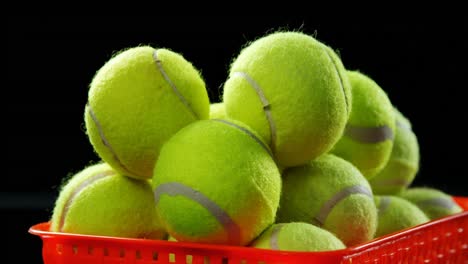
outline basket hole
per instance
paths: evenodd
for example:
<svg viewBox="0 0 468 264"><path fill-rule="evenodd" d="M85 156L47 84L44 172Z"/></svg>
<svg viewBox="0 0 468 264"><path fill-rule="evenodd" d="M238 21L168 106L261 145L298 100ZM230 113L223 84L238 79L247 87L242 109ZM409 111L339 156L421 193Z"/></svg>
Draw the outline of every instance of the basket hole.
<svg viewBox="0 0 468 264"><path fill-rule="evenodd" d="M141 259L142 257L141 258L141 253L138 249L135 253L136 260L137 259Z"/></svg>
<svg viewBox="0 0 468 264"><path fill-rule="evenodd" d="M193 256L191 255L186 255L186 263L193 263Z"/></svg>
<svg viewBox="0 0 468 264"><path fill-rule="evenodd" d="M204 256L204 264L210 264L210 258L208 256Z"/></svg>
<svg viewBox="0 0 468 264"><path fill-rule="evenodd" d="M122 258L126 257L125 256L125 250L124 249L120 249L119 253L119 257Z"/></svg>
<svg viewBox="0 0 468 264"><path fill-rule="evenodd" d="M63 252L63 245L61 244L57 244L56 247L56 251L58 254L62 254Z"/></svg>
<svg viewBox="0 0 468 264"><path fill-rule="evenodd" d="M103 255L105 256L109 256L109 253L108 248L103 248Z"/></svg>
<svg viewBox="0 0 468 264"><path fill-rule="evenodd" d="M228 258L227 257L223 257L221 263L224 264L228 264L229 262Z"/></svg>
<svg viewBox="0 0 468 264"><path fill-rule="evenodd" d="M158 260L158 254L159 256L158 252L153 252L152 256L153 254L152 259L156 261Z"/></svg>
<svg viewBox="0 0 468 264"><path fill-rule="evenodd" d="M87 249L88 255L93 255L94 248L92 246L88 246L88 251Z"/></svg>
<svg viewBox="0 0 468 264"><path fill-rule="evenodd" d="M78 253L78 246L76 245L72 245L72 250L74 255L77 255Z"/></svg>
<svg viewBox="0 0 468 264"><path fill-rule="evenodd" d="M169 253L169 262L171 263L175 263L176 259L175 258L175 254L173 253Z"/></svg>

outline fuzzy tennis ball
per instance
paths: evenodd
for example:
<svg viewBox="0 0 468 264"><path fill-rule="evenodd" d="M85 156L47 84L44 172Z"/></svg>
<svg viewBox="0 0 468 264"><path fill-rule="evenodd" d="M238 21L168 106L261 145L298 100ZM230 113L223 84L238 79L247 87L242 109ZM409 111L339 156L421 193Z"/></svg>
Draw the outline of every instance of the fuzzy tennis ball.
<svg viewBox="0 0 468 264"><path fill-rule="evenodd" d="M383 196L375 195L374 198L378 211L378 224L376 234L376 238L385 235L418 225L429 221L428 217L415 205L407 200L394 196Z"/></svg>
<svg viewBox="0 0 468 264"><path fill-rule="evenodd" d="M340 137L343 131L351 110L351 90L344 66L338 56L328 47L310 36L296 32L279 32L268 35L253 42L242 50L231 66L229 77L224 86L223 100L228 117L243 122L259 133L262 138L269 144L279 165L283 167L290 167L304 164L330 150Z"/></svg>
<svg viewBox="0 0 468 264"><path fill-rule="evenodd" d="M281 179L270 150L255 133L239 122L218 119L198 121L184 128L174 135L163 147L154 171L152 183L157 208L161 221L170 235L174 237L177 241L237 245L246 245L273 223L279 203L281 187Z"/></svg>
<svg viewBox="0 0 468 264"><path fill-rule="evenodd" d="M298 222L308 222L323 228L335 234L345 245L350 246L366 242L373 238L377 223L377 211L374 203L371 189L367 181L355 166L343 159L330 154L325 154L304 166L286 169L283 174L283 185L277 223Z"/></svg>
<svg viewBox="0 0 468 264"><path fill-rule="evenodd" d="M344 249L345 245L333 234L326 230L307 223L296 222L292 223L274 224L261 234L250 246L257 248L278 250L295 251L326 251Z"/></svg>
<svg viewBox="0 0 468 264"><path fill-rule="evenodd" d="M50 230L54 232L76 233L81 234L111 236L133 238L149 238L160 239L164 238L165 234L158 220L151 188L149 182L134 179L120 175L106 163L101 163L86 168L72 177L63 187L56 202L52 217Z"/></svg>
<svg viewBox="0 0 468 264"><path fill-rule="evenodd" d="M155 162L159 154L161 146L177 131L188 124L199 119L207 119L209 115L209 101L204 82L195 68L179 54L166 49L156 49L146 46L130 48L118 54L107 62L96 74L91 82L88 97L88 102L85 112L85 120L88 136L95 150L99 156L121 174L137 178L147 179L151 178Z"/></svg>
<svg viewBox="0 0 468 264"><path fill-rule="evenodd" d="M411 128L411 124L408 119L403 116L397 109L394 108L396 120L396 130L392 151L389 160L383 169L369 181L375 194L385 195L394 195L399 193L408 187L413 181L418 171L420 156L418 141L416 136Z"/></svg>
<svg viewBox="0 0 468 264"><path fill-rule="evenodd" d="M455 203L451 196L439 190L433 188L421 187L416 188L411 188L406 190L402 192L399 196L413 203L421 209L431 220L462 212L463 210L459 205Z"/></svg>
<svg viewBox="0 0 468 264"><path fill-rule="evenodd" d="M348 71L348 77L350 81L352 89L352 109L351 114L342 137L334 147L331 152L349 161L355 165L367 179L371 179L375 175L384 167L389 159L392 150L395 127L395 116L392 104L386 94L377 83L367 76L357 71Z"/></svg>
<svg viewBox="0 0 468 264"><path fill-rule="evenodd" d="M210 106L210 119L226 119L226 114L225 110L224 103L220 102L221 103L212 103Z"/></svg>

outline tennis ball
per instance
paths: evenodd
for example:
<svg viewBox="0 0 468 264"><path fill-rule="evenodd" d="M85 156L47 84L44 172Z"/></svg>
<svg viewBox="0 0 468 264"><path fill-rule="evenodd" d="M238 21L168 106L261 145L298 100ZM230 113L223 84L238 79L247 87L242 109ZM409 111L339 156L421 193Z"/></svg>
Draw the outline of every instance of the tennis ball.
<svg viewBox="0 0 468 264"><path fill-rule="evenodd" d="M396 130L393 146L389 160L383 169L369 181L375 194L386 195L394 195L399 193L408 187L413 181L418 171L420 157L418 141L416 136L411 128L411 124L408 119L403 116L395 107L394 109L396 120Z"/></svg>
<svg viewBox="0 0 468 264"><path fill-rule="evenodd" d="M366 242L373 238L377 223L377 211L373 199L373 195L369 184L357 168L347 161L331 154L325 154L306 165L287 169L283 172L283 186L277 220L278 223L297 222L307 222L323 228L335 234L345 245L350 246Z"/></svg>
<svg viewBox="0 0 468 264"><path fill-rule="evenodd" d="M220 102L222 103L212 103L210 106L210 119L226 119L226 114L225 110L224 103Z"/></svg>
<svg viewBox="0 0 468 264"><path fill-rule="evenodd" d="M331 152L349 161L355 165L367 179L371 179L375 175L385 166L390 157L393 144L393 140L395 128L395 117L393 107L386 93L369 77L357 71L348 71L348 77L350 81L352 89L352 110L346 128L342 137L334 147Z"/></svg>
<svg viewBox="0 0 468 264"><path fill-rule="evenodd" d="M121 174L135 178L148 179L152 177L153 169L161 148L165 141L181 128L198 119L209 119L209 101L204 82L195 68L179 54L166 49L156 49L146 46L128 49L118 54L102 66L91 81L85 113L85 120L88 137L99 156Z"/></svg>
<svg viewBox="0 0 468 264"><path fill-rule="evenodd" d="M200 121L191 124L176 133L163 147L154 171L152 183L157 208L161 221L170 235L174 237L177 241L237 245L246 245L273 223L279 203L281 187L281 179L270 150L255 133L239 122L213 119Z"/></svg>
<svg viewBox="0 0 468 264"><path fill-rule="evenodd" d="M307 223L295 222L291 223L274 224L262 233L250 246L257 248L278 250L295 251L326 251L344 249L345 245L334 235L328 231Z"/></svg>
<svg viewBox="0 0 468 264"><path fill-rule="evenodd" d="M414 204L402 198L394 196L383 196L375 195L374 198L378 211L378 224L376 234L376 238L385 235L418 225L429 221L426 215Z"/></svg>
<svg viewBox="0 0 468 264"><path fill-rule="evenodd" d="M231 66L229 77L224 86L223 96L227 117L241 121L259 133L262 138L269 144L279 165L285 167L290 167L304 164L330 150L340 137L345 127L351 108L351 94L349 82L343 65L338 56L328 47L310 36L296 32L278 32L263 37L255 41L242 50Z"/></svg>
<svg viewBox="0 0 468 264"><path fill-rule="evenodd" d="M154 203L151 187L148 181L141 181L120 175L106 163L101 163L86 168L72 177L61 190L55 205L52 217L50 231L59 232L134 238L148 238L161 239L165 237L165 232L159 223Z"/></svg>
<svg viewBox="0 0 468 264"><path fill-rule="evenodd" d="M439 190L433 188L421 187L417 188L411 188L406 190L402 192L399 196L413 203L417 206L432 220L454 214L464 211L457 203L455 203L451 196Z"/></svg>

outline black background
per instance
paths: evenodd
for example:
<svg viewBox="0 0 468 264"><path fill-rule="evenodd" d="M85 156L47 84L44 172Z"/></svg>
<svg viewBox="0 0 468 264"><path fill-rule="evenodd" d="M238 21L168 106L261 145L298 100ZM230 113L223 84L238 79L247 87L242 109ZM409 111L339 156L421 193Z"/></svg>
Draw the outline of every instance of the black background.
<svg viewBox="0 0 468 264"><path fill-rule="evenodd" d="M392 102L411 120L421 148L421 169L413 185L425 185L435 187L454 195L468 195L465 150L467 117L465 91L467 87L468 68L466 63L468 43L466 39L468 28L463 21L429 21L423 20L356 23L345 21L341 22L315 21L306 17L153 17L9 17L7 24L6 52L7 83L3 85L2 96L6 111L3 121L4 141L7 146L7 171L0 186L0 207L4 229L11 242L7 242L10 253L23 252L14 256L18 263L41 263L41 241L27 232L31 225L48 220L62 179L92 162L98 160L84 132L83 113L87 98L88 85L94 74L116 51L142 44L168 48L180 53L200 70L206 82L211 101L219 101L222 89L232 58L237 55L243 45L267 33L280 29L299 30L313 35L339 52L347 69L358 69L372 77L387 93Z"/></svg>

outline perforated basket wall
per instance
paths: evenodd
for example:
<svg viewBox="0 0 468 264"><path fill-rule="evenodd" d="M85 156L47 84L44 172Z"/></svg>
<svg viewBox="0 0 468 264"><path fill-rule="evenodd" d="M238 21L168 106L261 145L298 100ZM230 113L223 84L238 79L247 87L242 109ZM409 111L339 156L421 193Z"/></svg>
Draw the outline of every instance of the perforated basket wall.
<svg viewBox="0 0 468 264"><path fill-rule="evenodd" d="M228 263L259 264L319 263L323 264L340 263L352 264L359 263L440 263L468 264L468 197L455 197L455 199L465 210L464 212L437 220L374 240L368 243L342 250L323 252L295 252L263 250L251 248L163 241L139 239L131 239L48 232L50 223L42 223L32 226L29 232L40 237L43 242L43 259L45 264L142 264L183 263L204 264L224 264Z"/></svg>

